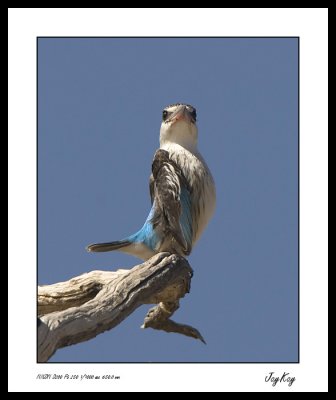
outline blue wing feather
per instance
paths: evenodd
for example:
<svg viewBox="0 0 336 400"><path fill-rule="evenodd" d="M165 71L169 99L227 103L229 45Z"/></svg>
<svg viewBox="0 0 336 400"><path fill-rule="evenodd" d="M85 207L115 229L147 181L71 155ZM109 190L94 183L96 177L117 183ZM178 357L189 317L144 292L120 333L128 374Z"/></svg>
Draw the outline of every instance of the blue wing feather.
<svg viewBox="0 0 336 400"><path fill-rule="evenodd" d="M180 251L179 247L176 247L176 243L183 248L183 254L188 255L192 249L193 231L192 207L190 190L181 170L173 161L169 159L169 153L163 150L158 150L155 155L152 168L153 173L150 179L150 188L151 198L153 202L151 210L142 228L137 232L126 239L133 243L141 243L145 245L154 252L161 251Z"/></svg>
<svg viewBox="0 0 336 400"><path fill-rule="evenodd" d="M153 205L147 218L143 226L139 231L132 235L127 238L127 240L131 241L133 243L142 243L144 244L153 251L155 251L160 241L160 239L157 234L153 227L153 225L151 222L154 212L155 205L153 202Z"/></svg>

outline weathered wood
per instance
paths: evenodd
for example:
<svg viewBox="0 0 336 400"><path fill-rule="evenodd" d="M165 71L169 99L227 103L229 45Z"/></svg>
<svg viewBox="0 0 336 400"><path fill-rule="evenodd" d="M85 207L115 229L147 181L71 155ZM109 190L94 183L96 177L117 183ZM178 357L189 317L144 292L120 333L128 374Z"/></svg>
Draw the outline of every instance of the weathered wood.
<svg viewBox="0 0 336 400"><path fill-rule="evenodd" d="M143 263L134 267L130 270L106 271L93 271L74 278L68 281L46 286L39 286L38 291L38 362L45 362L60 348L88 340L107 330L111 329L117 325L142 304L159 304L149 311L142 327L180 333L204 341L199 332L190 326L176 323L169 319L179 306L179 299L189 292L192 270L188 262L182 257L174 254L160 253Z"/></svg>

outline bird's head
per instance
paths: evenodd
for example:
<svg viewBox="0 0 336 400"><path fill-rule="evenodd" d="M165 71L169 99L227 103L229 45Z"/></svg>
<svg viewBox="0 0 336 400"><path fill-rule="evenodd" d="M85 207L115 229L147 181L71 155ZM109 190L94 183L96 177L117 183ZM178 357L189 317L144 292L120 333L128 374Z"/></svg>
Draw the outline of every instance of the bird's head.
<svg viewBox="0 0 336 400"><path fill-rule="evenodd" d="M198 129L196 123L196 109L192 106L187 104L177 103L165 107L162 113L162 122L160 132L160 145L161 147L167 144L174 143L178 144L192 151L197 149Z"/></svg>

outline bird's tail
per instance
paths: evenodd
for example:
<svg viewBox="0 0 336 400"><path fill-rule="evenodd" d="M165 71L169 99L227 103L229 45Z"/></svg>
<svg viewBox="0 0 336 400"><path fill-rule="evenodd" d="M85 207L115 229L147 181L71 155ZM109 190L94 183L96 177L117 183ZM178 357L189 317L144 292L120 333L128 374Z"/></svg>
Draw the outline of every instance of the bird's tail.
<svg viewBox="0 0 336 400"><path fill-rule="evenodd" d="M127 240L120 240L122 241L117 241L104 243L100 243L92 244L87 246L86 249L89 252L105 252L117 250L127 246L131 244L132 243Z"/></svg>

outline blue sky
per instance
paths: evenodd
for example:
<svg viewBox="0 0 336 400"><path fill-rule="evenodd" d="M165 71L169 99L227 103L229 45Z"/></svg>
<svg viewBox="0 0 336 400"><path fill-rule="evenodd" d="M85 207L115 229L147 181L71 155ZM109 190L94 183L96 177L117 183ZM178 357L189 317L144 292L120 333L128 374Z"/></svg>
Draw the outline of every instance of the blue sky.
<svg viewBox="0 0 336 400"><path fill-rule="evenodd" d="M198 327L208 345L183 336L139 328L149 307L143 306L115 328L90 341L59 350L50 361L120 362L250 362L297 361L297 212L297 124L297 39L214 38L210 39L45 39L38 42L38 284L55 283L94 269L114 269L136 265L138 260L122 253L88 254L84 249L88 243L121 239L141 227L150 209L148 182L152 158L158 144L162 107L173 102L187 102L198 108L199 148L213 173L217 188L217 208L213 219L188 260L194 270L191 293L183 299L174 320Z"/></svg>

